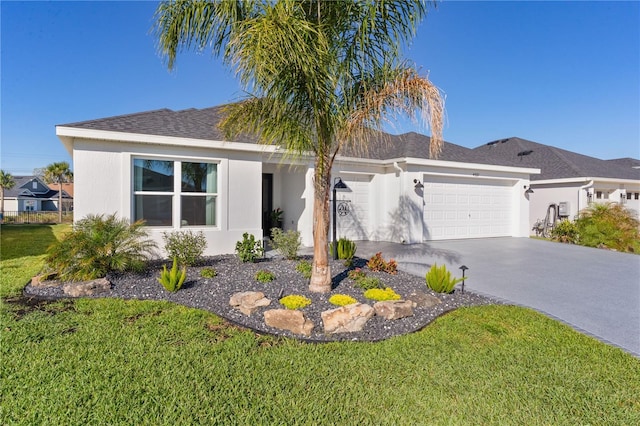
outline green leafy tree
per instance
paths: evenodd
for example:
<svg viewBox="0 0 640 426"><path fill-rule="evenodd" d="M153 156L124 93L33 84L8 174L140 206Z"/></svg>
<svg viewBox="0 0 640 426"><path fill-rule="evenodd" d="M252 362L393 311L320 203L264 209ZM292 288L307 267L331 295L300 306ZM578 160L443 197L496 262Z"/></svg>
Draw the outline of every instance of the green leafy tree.
<svg viewBox="0 0 640 426"><path fill-rule="evenodd" d="M13 177L10 173L3 171L5 170L0 170L0 219L3 220L4 218L4 193L5 189L10 189L15 186L15 182Z"/></svg>
<svg viewBox="0 0 640 426"><path fill-rule="evenodd" d="M73 174L71 170L68 162L55 162L50 164L45 168L43 177L47 184L58 184L58 201L59 223L62 223L62 184L72 182L73 178Z"/></svg>
<svg viewBox="0 0 640 426"><path fill-rule="evenodd" d="M200 51L210 49L234 70L249 96L241 102L229 105L220 127L229 139L241 134L256 134L261 143L282 145L289 155L314 155L314 198L313 219L314 253L310 291L327 292L332 288L328 253L329 213L329 197L331 189L331 171L336 155L345 149L365 150L372 138L380 138L382 125L398 113L404 113L426 128L430 126L432 135L429 149L432 157L437 156L442 144L443 101L438 89L412 65L402 59L401 46L414 35L417 25L427 13L427 3L422 0L361 1L295 0L197 1L178 0L161 2L155 14L155 28L160 50L172 68L180 51L194 48Z"/></svg>

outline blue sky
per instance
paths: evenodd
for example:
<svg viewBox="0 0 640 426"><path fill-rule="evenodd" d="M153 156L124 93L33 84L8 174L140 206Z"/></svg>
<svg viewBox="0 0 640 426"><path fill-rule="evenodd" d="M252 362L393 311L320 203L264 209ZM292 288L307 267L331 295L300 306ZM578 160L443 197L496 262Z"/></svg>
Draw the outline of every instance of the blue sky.
<svg viewBox="0 0 640 426"><path fill-rule="evenodd" d="M472 148L492 140L515 136L605 159L640 156L640 2L478 2L443 1L425 19L406 54L446 94L447 121L444 132L445 140ZM13 2L1 1L1 23L1 168L16 175L27 174L54 161L72 161L55 134L55 125L163 108L177 109L210 107L238 99L243 95L231 72L208 53L184 53L178 57L176 70L169 72L156 50L150 29L157 2ZM399 123L395 132L414 130L405 123Z"/></svg>

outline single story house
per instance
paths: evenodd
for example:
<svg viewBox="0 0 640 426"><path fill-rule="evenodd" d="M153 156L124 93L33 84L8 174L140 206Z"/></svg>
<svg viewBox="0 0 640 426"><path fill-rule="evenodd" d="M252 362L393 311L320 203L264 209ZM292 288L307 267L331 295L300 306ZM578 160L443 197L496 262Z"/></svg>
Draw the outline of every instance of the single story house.
<svg viewBox="0 0 640 426"><path fill-rule="evenodd" d="M58 190L50 188L42 179L36 176L14 176L15 185L10 189L5 189L4 196L4 208L6 212L43 211L58 211L58 205L59 199L58 194ZM62 195L63 203L63 207L72 203L73 197L63 190Z"/></svg>
<svg viewBox="0 0 640 426"><path fill-rule="evenodd" d="M208 240L207 254L232 253L244 231L259 236L268 235L270 213L275 209L283 210L283 227L300 231L303 245L312 246L313 178L313 158L308 156L292 159L280 147L260 145L250 138L227 141L216 126L221 117L221 107L175 111L164 109L56 126L56 133L73 158L75 187L75 219L80 219L88 214L117 214L130 220L145 219L152 237L162 245L162 233L183 229L203 230ZM335 159L332 182L340 178L348 188L337 190L337 234L351 239L411 243L443 239L529 236L529 202L522 189L530 184L530 175L539 173L538 168L495 165L485 155L447 142L439 160L428 159L429 137L415 133L399 135L382 134L372 142L366 153L344 153Z"/></svg>
<svg viewBox="0 0 640 426"><path fill-rule="evenodd" d="M544 220L551 203L561 207L559 216L575 219L580 211L592 203L614 202L623 204L638 215L640 208L640 160L629 158L604 160L515 137L490 142L473 150L488 156L497 164L535 168L540 169L542 173L531 176L531 188L533 192L528 194L530 202L530 224L533 228L536 219Z"/></svg>

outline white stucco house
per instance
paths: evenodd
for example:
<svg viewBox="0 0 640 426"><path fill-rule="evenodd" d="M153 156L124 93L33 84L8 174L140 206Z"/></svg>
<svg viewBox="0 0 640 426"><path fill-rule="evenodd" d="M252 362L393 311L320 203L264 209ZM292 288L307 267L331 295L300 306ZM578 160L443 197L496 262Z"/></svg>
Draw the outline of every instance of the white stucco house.
<svg viewBox="0 0 640 426"><path fill-rule="evenodd" d="M145 219L151 236L162 246L162 232L184 229L203 230L207 238L207 254L233 253L237 241L247 232L259 237L268 234L270 211L282 208L284 228L300 230L304 246L312 246L313 158L288 159L280 147L259 145L251 138L226 141L216 126L221 116L221 107L177 111L165 109L56 126L56 134L73 157L75 188L75 219L79 220L88 214L117 214L130 220ZM538 168L497 165L486 155L447 142L439 160L428 159L428 136L409 133L375 141L365 155L340 155L335 161L332 181L341 178L348 188L337 192L338 215L337 219L338 237L346 236L350 239L412 243L445 239L529 236L529 202L522 188L530 184L530 176L539 173Z"/></svg>
<svg viewBox="0 0 640 426"><path fill-rule="evenodd" d="M640 210L640 160L629 158L603 160L550 146L515 137L490 142L473 150L488 156L497 164L535 168L540 169L541 173L531 175L531 191L528 195L530 202L530 227L539 219L544 220L550 205L562 206L560 216L574 220L580 211L592 203L620 203L637 214Z"/></svg>

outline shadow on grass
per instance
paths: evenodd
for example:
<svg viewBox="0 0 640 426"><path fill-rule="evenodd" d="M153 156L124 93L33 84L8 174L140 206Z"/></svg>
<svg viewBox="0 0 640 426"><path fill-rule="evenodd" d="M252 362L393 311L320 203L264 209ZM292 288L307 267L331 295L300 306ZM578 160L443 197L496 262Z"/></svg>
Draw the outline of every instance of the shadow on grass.
<svg viewBox="0 0 640 426"><path fill-rule="evenodd" d="M1 260L8 260L30 256L37 256L45 254L49 246L57 241L51 225L10 225L4 224L0 226L1 256Z"/></svg>

